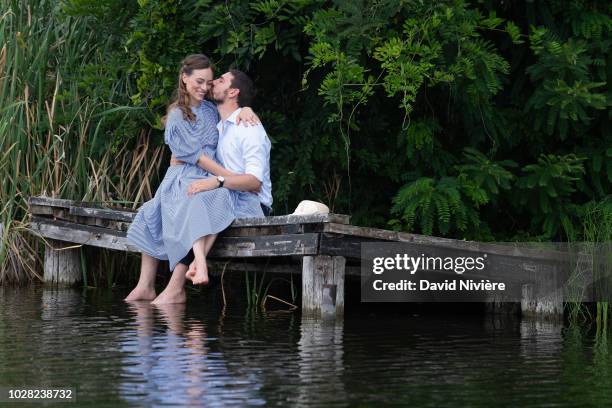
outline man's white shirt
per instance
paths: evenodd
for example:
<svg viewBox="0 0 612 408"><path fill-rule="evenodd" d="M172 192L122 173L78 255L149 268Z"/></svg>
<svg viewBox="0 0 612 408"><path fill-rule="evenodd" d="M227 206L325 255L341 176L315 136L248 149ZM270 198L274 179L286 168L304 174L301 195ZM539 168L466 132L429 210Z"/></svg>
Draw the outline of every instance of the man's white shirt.
<svg viewBox="0 0 612 408"><path fill-rule="evenodd" d="M219 139L217 149L217 158L226 169L239 174L251 174L262 183L261 190L258 194L260 202L270 208L272 204L270 169L270 154L271 144L265 130L261 124L253 126L236 125L236 119L242 108L235 110L226 120L222 120L216 125L219 132Z"/></svg>

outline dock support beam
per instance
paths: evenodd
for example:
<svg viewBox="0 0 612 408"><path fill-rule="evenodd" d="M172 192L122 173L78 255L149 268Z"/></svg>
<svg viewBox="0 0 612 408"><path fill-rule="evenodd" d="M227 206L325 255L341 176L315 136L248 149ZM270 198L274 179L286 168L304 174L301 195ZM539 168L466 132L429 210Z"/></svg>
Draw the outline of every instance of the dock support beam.
<svg viewBox="0 0 612 408"><path fill-rule="evenodd" d="M521 297L521 311L523 317L538 318L543 318L549 320L562 320L564 311L563 302L563 288L560 281L561 277L557 268L544 266L545 267L538 267L537 273L533 274L533 283L522 284Z"/></svg>
<svg viewBox="0 0 612 408"><path fill-rule="evenodd" d="M44 282L49 285L66 286L74 285L82 280L80 256L80 247L74 248L74 244L55 240L47 239L45 243L44 270Z"/></svg>
<svg viewBox="0 0 612 408"><path fill-rule="evenodd" d="M304 256L302 267L302 314L307 316L320 317L342 317L344 312L344 290L345 268L346 261L344 257L340 256L316 255L318 256Z"/></svg>

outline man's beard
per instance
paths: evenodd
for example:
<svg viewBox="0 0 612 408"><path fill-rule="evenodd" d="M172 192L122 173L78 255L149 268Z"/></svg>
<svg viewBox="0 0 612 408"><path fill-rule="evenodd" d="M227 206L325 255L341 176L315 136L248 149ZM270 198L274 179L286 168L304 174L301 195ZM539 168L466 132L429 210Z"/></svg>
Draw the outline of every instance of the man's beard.
<svg viewBox="0 0 612 408"><path fill-rule="evenodd" d="M213 91L211 89L211 99L216 103L220 104L225 102L227 96L228 90L225 90L221 96L222 97L215 97L215 95Z"/></svg>

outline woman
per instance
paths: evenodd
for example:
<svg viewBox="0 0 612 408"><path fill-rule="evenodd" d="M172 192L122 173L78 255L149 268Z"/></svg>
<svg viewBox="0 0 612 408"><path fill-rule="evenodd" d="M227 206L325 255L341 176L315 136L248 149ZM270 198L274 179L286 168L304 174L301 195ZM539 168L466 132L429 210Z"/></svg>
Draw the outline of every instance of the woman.
<svg viewBox="0 0 612 408"><path fill-rule="evenodd" d="M214 104L204 99L214 76L210 61L205 55L197 54L189 56L183 60L179 76L179 85L176 100L169 106L165 127L165 141L169 146L174 156L185 164L178 166L170 166L153 199L143 205L128 230L128 240L143 252L140 283L125 300L152 299L155 294L151 279L146 279L144 289L141 284L144 265L153 263L151 258L169 260L171 271L193 247L198 274L192 278L194 284L206 284L208 280L206 257L218 233L228 227L235 218L236 197L226 188L219 188L191 196L187 195L187 188L192 182L212 174L225 176L234 175L214 160L218 138L217 124L220 118ZM243 121L257 120L250 108L242 109L240 117Z"/></svg>

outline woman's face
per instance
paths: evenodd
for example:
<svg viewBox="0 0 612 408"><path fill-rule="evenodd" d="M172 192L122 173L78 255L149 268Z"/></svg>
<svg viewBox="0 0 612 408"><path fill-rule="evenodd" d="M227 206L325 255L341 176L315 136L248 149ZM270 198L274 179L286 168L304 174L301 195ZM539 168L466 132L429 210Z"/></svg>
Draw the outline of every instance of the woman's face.
<svg viewBox="0 0 612 408"><path fill-rule="evenodd" d="M190 75L183 73L182 75L182 79L186 86L186 89L192 105L197 105L202 101L209 91L212 84L213 72L211 68L207 68L205 69L193 70Z"/></svg>

